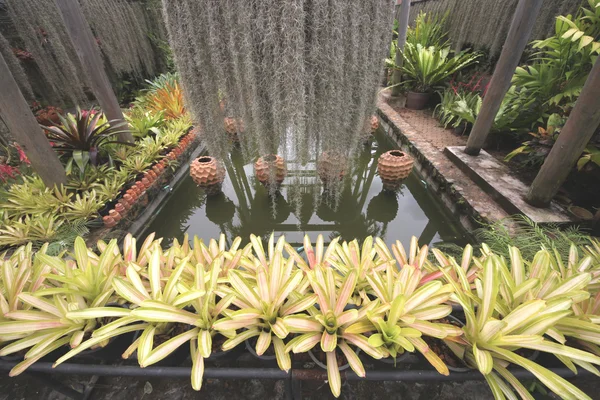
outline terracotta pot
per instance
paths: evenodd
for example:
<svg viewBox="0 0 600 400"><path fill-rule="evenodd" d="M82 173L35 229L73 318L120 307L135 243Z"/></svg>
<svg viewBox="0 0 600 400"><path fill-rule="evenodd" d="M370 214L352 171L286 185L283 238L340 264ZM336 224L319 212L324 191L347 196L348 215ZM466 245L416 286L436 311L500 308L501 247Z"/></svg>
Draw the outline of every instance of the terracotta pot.
<svg viewBox="0 0 600 400"><path fill-rule="evenodd" d="M115 226L116 226L116 222L112 216L108 215L103 217L103 222L105 227L107 228L111 228Z"/></svg>
<svg viewBox="0 0 600 400"><path fill-rule="evenodd" d="M406 102L405 107L410 109L419 110L425 109L431 97L431 93L408 92L406 98Z"/></svg>
<svg viewBox="0 0 600 400"><path fill-rule="evenodd" d="M124 208L124 212L126 212L131 208L131 204L123 198L121 199L120 199L118 204L119 204Z"/></svg>
<svg viewBox="0 0 600 400"><path fill-rule="evenodd" d="M346 162L345 158L342 154L338 154L330 152L323 152L319 158L317 164L317 172L320 178L324 183L328 183L337 175L339 180L343 179L346 173Z"/></svg>
<svg viewBox="0 0 600 400"><path fill-rule="evenodd" d="M177 158L175 153L172 151L170 152L166 155L167 159L174 160Z"/></svg>
<svg viewBox="0 0 600 400"><path fill-rule="evenodd" d="M254 165L256 178L263 184L267 186L272 183L279 187L287 174L286 164L283 158L278 155L271 154L259 158ZM271 174L273 174L274 182L271 182Z"/></svg>
<svg viewBox="0 0 600 400"><path fill-rule="evenodd" d="M190 168L190 175L196 184L203 188L220 188L220 186L223 182L225 177L225 170L221 163L216 158L208 156L202 156L192 161Z"/></svg>
<svg viewBox="0 0 600 400"><path fill-rule="evenodd" d="M588 210L584 208L576 206L570 206L569 208L568 206L568 211L578 219L583 220L590 220L594 219L594 214Z"/></svg>
<svg viewBox="0 0 600 400"><path fill-rule="evenodd" d="M162 173L162 170L161 165L160 167L158 163L157 165L153 166L153 168L152 169L157 177Z"/></svg>
<svg viewBox="0 0 600 400"><path fill-rule="evenodd" d="M140 195L145 191L146 187L146 185L142 182L144 181L137 181L135 185L135 186L137 190L139 196Z"/></svg>
<svg viewBox="0 0 600 400"><path fill-rule="evenodd" d="M237 120L233 118L227 117L224 120L225 130L230 139L234 142L239 142L239 138L238 134L244 131L243 121Z"/></svg>
<svg viewBox="0 0 600 400"><path fill-rule="evenodd" d="M151 187L151 183L149 179L145 177L143 178L142 179L142 183L145 187L147 189Z"/></svg>
<svg viewBox="0 0 600 400"><path fill-rule="evenodd" d="M110 216L116 221L114 222L118 222L120 221L122 217L120 213L114 209L109 211L109 216Z"/></svg>
<svg viewBox="0 0 600 400"><path fill-rule="evenodd" d="M395 182L404 179L410 175L414 161L409 155L399 150L392 150L382 154L379 158L377 169L382 181Z"/></svg>
<svg viewBox="0 0 600 400"><path fill-rule="evenodd" d="M379 125L379 120L377 116L373 114L370 118L366 120L364 126L363 130L365 134L365 135L369 135L373 133L378 129Z"/></svg>
<svg viewBox="0 0 600 400"><path fill-rule="evenodd" d="M130 189L128 189L123 197L124 200L132 206L137 198L137 195L134 190Z"/></svg>
<svg viewBox="0 0 600 400"><path fill-rule="evenodd" d="M115 206L114 210L118 212L118 213L122 215L125 211L125 206L121 203L116 203Z"/></svg>

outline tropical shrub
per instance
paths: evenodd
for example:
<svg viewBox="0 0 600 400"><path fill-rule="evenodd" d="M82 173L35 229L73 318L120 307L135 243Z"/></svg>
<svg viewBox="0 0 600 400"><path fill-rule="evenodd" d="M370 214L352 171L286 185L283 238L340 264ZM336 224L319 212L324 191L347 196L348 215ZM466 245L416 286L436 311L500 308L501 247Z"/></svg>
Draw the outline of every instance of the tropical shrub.
<svg viewBox="0 0 600 400"><path fill-rule="evenodd" d="M449 44L447 26L447 20L449 13L442 15L431 15L421 11L417 16L415 20L414 25L408 28L406 42L415 46L419 44L425 47L447 48Z"/></svg>
<svg viewBox="0 0 600 400"><path fill-rule="evenodd" d="M509 249L508 258L499 256L483 244L479 257L466 245L459 262L435 248L431 259L427 246L419 247L415 237L407 250L397 241L390 250L380 239L367 238L361 250L357 244L335 241L326 246L321 236L314 246L305 238L306 260L281 237L276 243L272 235L266 246L254 235L244 248L237 237L228 248L224 235L206 244L194 237L192 244L186 237L166 250L151 233L140 247L132 236L126 236L121 252L114 241L97 243L98 252L87 248L82 238L75 239L73 254L48 255L46 244L35 254L31 245L24 246L0 262L0 330L1 356L24 351L24 359L11 370L11 376L20 374L45 355L68 344L72 349L56 360L55 366L90 348L103 346L120 335L137 330L140 334L122 356L126 358L135 352L141 367L158 362L188 343L192 361L191 380L193 389L201 389L205 359L215 351L231 349L252 338L259 355L272 346L281 369L290 370L292 355L308 351L325 356L329 385L335 397L342 393L338 358L343 357L358 376L365 376L366 368L357 354L358 348L372 358L396 357L405 352L419 352L442 374L450 373L437 348L429 346L431 340L442 340L455 357L484 375L495 398L532 398L525 386L514 377L511 364L528 370L549 389L564 399L589 399L586 394L539 363L524 356L524 351L538 351L555 357L574 372L579 367L598 375L600 360L599 292L600 286L600 242L577 249L573 244L566 255L555 249L540 249L533 257L525 260L516 246ZM461 304L464 314L464 327L452 325L440 320L452 313L452 304Z"/></svg>
<svg viewBox="0 0 600 400"><path fill-rule="evenodd" d="M451 51L449 47L441 48L433 46L425 47L419 43L415 45L407 42L403 53L404 61L402 69L403 73L407 78L402 84L418 92L431 92L438 88L448 79L454 74L464 68L477 62L478 54L464 52L451 56Z"/></svg>

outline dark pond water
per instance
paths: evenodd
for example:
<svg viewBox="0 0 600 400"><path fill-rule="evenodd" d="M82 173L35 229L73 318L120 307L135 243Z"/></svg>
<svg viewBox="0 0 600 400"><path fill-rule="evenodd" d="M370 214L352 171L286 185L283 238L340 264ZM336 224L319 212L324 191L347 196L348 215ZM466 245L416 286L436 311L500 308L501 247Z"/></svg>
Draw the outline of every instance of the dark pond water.
<svg viewBox="0 0 600 400"><path fill-rule="evenodd" d="M224 232L229 240L237 236L247 239L251 233L267 237L273 230L277 235L285 234L287 241L300 246L306 233L314 241L320 233L328 240L341 235L344 240L362 239L370 235L382 237L388 245L398 240L407 246L412 236L417 236L421 245L443 241L461 244L466 242L464 233L455 220L445 213L439 202L427 188L425 182L414 172L403 183L397 192L385 191L377 172L377 159L380 154L396 147L383 133L378 131L374 139L357 157L352 167L352 173L346 177L337 208L327 206L325 201L315 206L312 193L317 190L320 195L322 189L317 177L312 184L300 188L296 184L292 189L284 182L274 201L269 197L268 191L254 178L253 163L244 161L239 152L234 151L226 162L227 176L223 185L223 193L208 197L202 189L198 188L189 176L173 192L145 233L156 232L158 237L164 237L163 245L170 244L174 238L181 239L186 231L192 238L195 234L206 242ZM300 208L290 205L290 194L291 190L302 190L304 199ZM295 170L292 163L288 163L288 175L306 173L306 167Z"/></svg>

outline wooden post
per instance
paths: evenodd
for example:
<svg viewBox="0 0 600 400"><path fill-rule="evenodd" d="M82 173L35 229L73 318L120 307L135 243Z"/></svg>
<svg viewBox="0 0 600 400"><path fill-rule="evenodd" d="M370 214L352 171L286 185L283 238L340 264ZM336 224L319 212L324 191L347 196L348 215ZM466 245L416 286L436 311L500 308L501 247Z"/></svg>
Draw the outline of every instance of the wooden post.
<svg viewBox="0 0 600 400"><path fill-rule="evenodd" d="M33 168L40 176L45 184L50 187L56 185L65 184L67 180L64 168L59 159L57 153L53 150L44 134L12 75L4 59L0 53L0 100L0 114L11 133L26 154Z"/></svg>
<svg viewBox="0 0 600 400"><path fill-rule="evenodd" d="M398 34L395 58L395 65L396 69L394 69L392 77L392 84L397 86L392 87L392 96L396 96L400 95L401 91L400 85L402 73L401 69L403 64L404 59L402 54L406 42L409 18L411 2L411 0L399 0L401 6L399 18Z"/></svg>
<svg viewBox="0 0 600 400"><path fill-rule="evenodd" d="M120 107L104 68L104 63L92 32L85 18L77 0L55 0L57 6L59 10L77 54L87 75L91 82L91 86L95 95L99 102L102 109L109 120L124 120L123 114ZM133 137L129 131L120 134L120 140L129 142L133 142Z"/></svg>
<svg viewBox="0 0 600 400"><path fill-rule="evenodd" d="M549 205L552 199L566 179L600 124L600 98L598 94L600 90L600 57L591 71L570 115L534 181L526 197L526 201L532 205L539 207L545 207Z"/></svg>
<svg viewBox="0 0 600 400"><path fill-rule="evenodd" d="M483 101L482 106L469 137L464 152L470 155L478 155L492 127L496 116L503 100L510 87L512 78L521 58L523 52L528 42L542 4L544 0L520 0L518 4L505 42L488 89Z"/></svg>

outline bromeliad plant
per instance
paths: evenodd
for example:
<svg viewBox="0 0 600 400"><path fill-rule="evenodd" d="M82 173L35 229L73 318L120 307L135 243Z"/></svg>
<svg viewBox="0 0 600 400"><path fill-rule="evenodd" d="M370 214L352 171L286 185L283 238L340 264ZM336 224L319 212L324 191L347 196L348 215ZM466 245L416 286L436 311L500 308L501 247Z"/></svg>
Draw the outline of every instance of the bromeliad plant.
<svg viewBox="0 0 600 400"><path fill-rule="evenodd" d="M527 300L504 309L502 302L497 299L502 290L516 298L521 291L526 292L529 284L525 282L510 293L500 285L502 270L499 266L503 261L495 255L490 255L485 260L481 276L475 280L476 291L472 291L463 270L455 267L460 283L455 283L453 279L448 279L455 287L455 299L462 305L466 319L462 341L451 345L452 350L469 365L479 370L485 377L496 399L515 398L515 393L524 399L534 399L531 395L507 368L511 363L525 368L550 389L564 399L578 399L589 398L585 393L551 371L519 354L517 350L522 349L537 350L554 354L560 357L597 374L597 369L591 365L600 363L600 358L590 353L550 341L544 337L552 327L571 313L572 294L566 286L550 300L535 299Z"/></svg>
<svg viewBox="0 0 600 400"><path fill-rule="evenodd" d="M361 349L375 359L381 359L385 353L370 344L365 336L359 333L351 333L346 330L350 325L366 316L368 312L374 309L377 304L373 302L357 310L353 308L346 309L356 286L358 277L356 271L349 272L343 279L338 290L333 269L317 266L307 274L312 290L316 294L318 307L312 307L308 309L308 315L285 316L284 321L290 332L301 334L289 342L286 346L286 350L296 353L307 352L320 343L320 350L326 354L327 371L329 384L333 394L337 397L341 394L341 382L337 350L341 351L352 369L358 376L365 377L365 369L357 354L351 345Z"/></svg>
<svg viewBox="0 0 600 400"><path fill-rule="evenodd" d="M429 93L433 91L452 75L464 68L475 63L479 57L479 54L473 53L460 53L454 56L450 56L451 51L449 47L443 48L439 48L432 46L428 47L418 44L406 43L403 54L404 60L402 71L408 78L403 84L410 87L412 91L425 93Z"/></svg>
<svg viewBox="0 0 600 400"><path fill-rule="evenodd" d="M54 148L62 154L67 155L78 166L80 171L83 172L88 164L95 166L101 162L101 153L104 147L112 143L127 144L114 139L117 136L125 131L126 122L114 120L112 121L106 121L102 112L95 112L95 110L91 110L84 112L78 108L76 114L69 114L65 117L59 116L60 120L60 124L49 126L40 125L46 133Z"/></svg>
<svg viewBox="0 0 600 400"><path fill-rule="evenodd" d="M228 280L232 288L231 294L235 297L232 303L241 309L233 312L226 312L229 316L215 323L215 329L223 331L245 329L231 338L223 345L223 349L227 350L250 338L257 337L256 346L257 355L263 355L272 343L280 369L287 371L291 368L291 359L289 353L285 351L285 341L290 331L286 321L286 317L302 312L314 306L318 296L306 293L308 281L302 270L294 268L294 258L285 259L282 253L285 241L283 235L278 241L277 246L269 252L268 260L259 241L254 236L252 241L257 257L244 257L240 259L240 264L247 270L230 270L228 274Z"/></svg>
<svg viewBox="0 0 600 400"><path fill-rule="evenodd" d="M388 264L384 272L373 271L366 277L377 298L376 302L382 302L374 310L367 313L367 318L357 322L349 327L345 332L354 333L376 332L369 337L369 344L382 350L385 358L391 356L395 360L398 355L407 351L411 352L418 351L443 375L448 375L448 368L440 358L429 347L421 337L425 335L441 339L458 336L462 334L461 330L453 325L435 322L451 314L452 308L447 303L453 292L453 287L438 280L431 281L424 283L420 269L416 266L406 264L398 271L394 265Z"/></svg>
<svg viewBox="0 0 600 400"><path fill-rule="evenodd" d="M161 250L161 240L149 235L141 246L128 234L120 252L115 242L98 242L96 252L88 248L80 237L69 255L50 256L46 245L34 256L31 245L18 250L0 263L0 344L0 355L23 354L23 360L10 373L18 375L39 359L68 344L72 349L56 361L55 366L93 347L102 346L120 335L136 331L140 334L123 354L124 359L135 353L142 368L158 362L189 342L192 359L192 388L201 389L205 361L214 351L231 349L254 337L258 355L273 347L281 370L291 369L291 353L314 352L325 354L329 384L334 395L339 397L342 383L337 358L344 357L359 376L365 376L365 368L357 354L358 348L374 359L395 358L406 352L420 353L442 374L448 374L448 368L428 343L430 338L443 340L457 357L483 374L496 398L533 398L508 367L514 365L524 368L563 399L588 398L583 392L541 365L525 357L524 350L551 353L575 373L579 367L598 375L596 365L600 365L600 293L600 248L595 241L588 248L564 250L543 249L528 261L513 247L502 258L484 244L476 257L471 246L466 246L459 262L435 248L431 258L427 246L420 247L414 237L406 250L398 241L390 249L379 239L368 238L363 244L333 241L328 247L321 236L314 246L305 238L306 259L282 237L277 242L272 235L265 247L255 235L244 248L237 237L229 247L224 236L205 245L200 239L177 241L167 250ZM462 328L443 322L451 311L453 302L462 305L467 322Z"/></svg>

